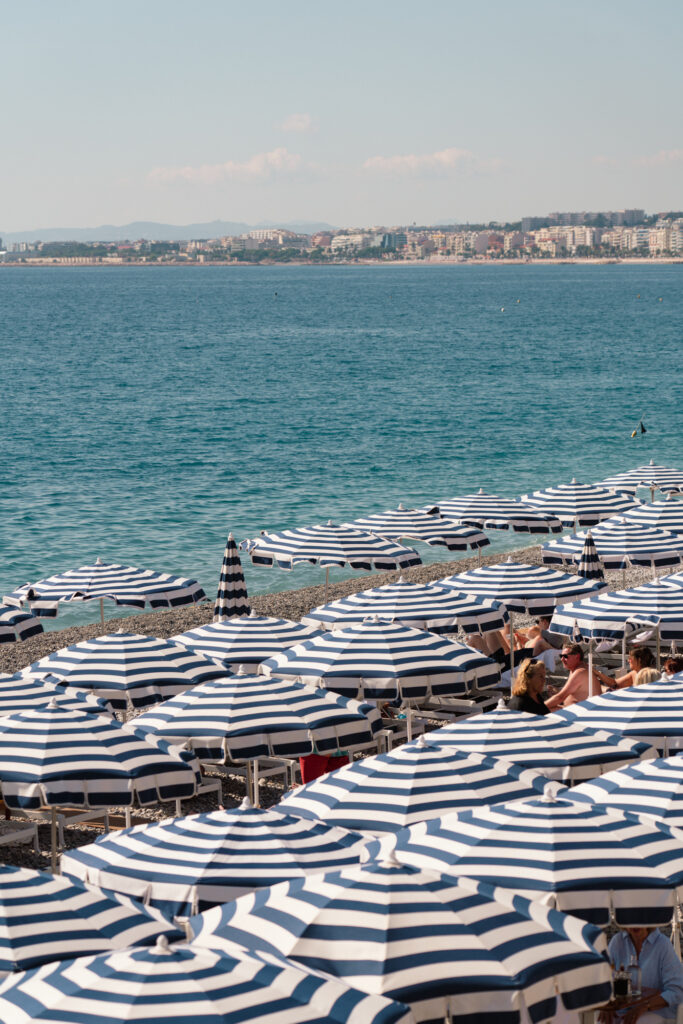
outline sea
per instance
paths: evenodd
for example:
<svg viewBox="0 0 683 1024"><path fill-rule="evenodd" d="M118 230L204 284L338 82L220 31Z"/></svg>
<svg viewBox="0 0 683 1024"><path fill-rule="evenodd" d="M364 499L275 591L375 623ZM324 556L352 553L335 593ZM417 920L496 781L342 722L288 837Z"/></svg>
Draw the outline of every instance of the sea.
<svg viewBox="0 0 683 1024"><path fill-rule="evenodd" d="M214 596L228 530L240 541L270 531L330 521L337 522L403 505L415 507L478 490L511 496L573 479L588 483L651 460L683 468L683 265L393 265L332 266L0 268L0 341L2 440L0 471L0 594L50 574L101 559L190 576ZM291 571L252 566L243 558L249 592L275 591L321 582L320 567L307 565ZM97 618L93 606L44 621L49 629ZM525 535L489 534L499 550L530 542ZM443 549L417 546L425 562L454 557ZM642 418L647 433L630 434ZM333 580L350 573L332 569Z"/></svg>

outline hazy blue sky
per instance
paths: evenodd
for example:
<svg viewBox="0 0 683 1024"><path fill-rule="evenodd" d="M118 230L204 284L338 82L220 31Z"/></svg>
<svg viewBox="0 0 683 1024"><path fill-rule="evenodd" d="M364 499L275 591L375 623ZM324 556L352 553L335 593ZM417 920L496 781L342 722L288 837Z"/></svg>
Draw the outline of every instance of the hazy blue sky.
<svg viewBox="0 0 683 1024"><path fill-rule="evenodd" d="M121 223L137 219L184 223L215 218L250 221L322 220L341 225L515 218L554 210L644 207L651 211L683 208L683 143L681 35L683 10L680 0L477 0L343 0L193 0L23 0L2 5L0 24L2 66L0 230Z"/></svg>

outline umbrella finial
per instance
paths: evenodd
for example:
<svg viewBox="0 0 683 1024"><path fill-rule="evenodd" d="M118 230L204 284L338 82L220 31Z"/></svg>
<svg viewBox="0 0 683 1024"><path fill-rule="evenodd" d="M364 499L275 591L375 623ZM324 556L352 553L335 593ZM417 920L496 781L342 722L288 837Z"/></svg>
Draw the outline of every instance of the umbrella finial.
<svg viewBox="0 0 683 1024"><path fill-rule="evenodd" d="M250 799L245 796L239 807L240 810L249 810L253 809L253 805Z"/></svg>
<svg viewBox="0 0 683 1024"><path fill-rule="evenodd" d="M94 564L97 565L101 565L103 564L100 557L98 556Z"/></svg>
<svg viewBox="0 0 683 1024"><path fill-rule="evenodd" d="M247 674L245 668L244 664L240 663L238 667L237 672L234 674L237 676L244 676Z"/></svg>
<svg viewBox="0 0 683 1024"><path fill-rule="evenodd" d="M47 705L47 709L53 710L58 708L59 706L56 697L53 696Z"/></svg>
<svg viewBox="0 0 683 1024"><path fill-rule="evenodd" d="M571 484L572 485L576 485L577 483L577 481L575 477L572 477Z"/></svg>
<svg viewBox="0 0 683 1024"><path fill-rule="evenodd" d="M234 537L232 532L229 532L228 539L228 541L234 541Z"/></svg>
<svg viewBox="0 0 683 1024"><path fill-rule="evenodd" d="M428 744L425 737L424 733L421 733L414 745L420 749L424 749L428 747Z"/></svg>
<svg viewBox="0 0 683 1024"><path fill-rule="evenodd" d="M549 781L544 785L543 794L540 798L544 803L557 803L557 790L556 783Z"/></svg>
<svg viewBox="0 0 683 1024"><path fill-rule="evenodd" d="M383 854L382 859L378 861L378 865L382 868L392 869L404 867L403 866L396 856L395 849L389 849Z"/></svg>
<svg viewBox="0 0 683 1024"><path fill-rule="evenodd" d="M503 698L501 697L498 702L496 706L496 711L505 710L507 710L507 706Z"/></svg>
<svg viewBox="0 0 683 1024"><path fill-rule="evenodd" d="M406 510L404 505L402 504L404 503L399 503L398 510L400 511L404 511Z"/></svg>
<svg viewBox="0 0 683 1024"><path fill-rule="evenodd" d="M154 949L155 954L169 955L171 952L168 939L166 935L162 934L158 936Z"/></svg>

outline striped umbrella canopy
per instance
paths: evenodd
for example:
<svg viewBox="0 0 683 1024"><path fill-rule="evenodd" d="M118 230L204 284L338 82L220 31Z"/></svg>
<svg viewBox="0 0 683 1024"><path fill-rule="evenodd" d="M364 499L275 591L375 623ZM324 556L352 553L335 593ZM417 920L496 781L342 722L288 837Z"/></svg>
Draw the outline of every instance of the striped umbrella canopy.
<svg viewBox="0 0 683 1024"><path fill-rule="evenodd" d="M2 865L0 869L0 976L4 977L11 972L26 970L44 963L67 959L87 954L150 944L163 934L173 941L183 940L184 934L140 905L123 902L112 895L78 881L47 873Z"/></svg>
<svg viewBox="0 0 683 1024"><path fill-rule="evenodd" d="M608 925L612 910L620 926L655 926L669 922L674 907L683 895L683 832L652 819L555 796L549 792L542 797L475 808L418 823L392 836L370 841L364 856L372 860L393 844L400 859L420 867L499 886L602 927Z"/></svg>
<svg viewBox="0 0 683 1024"><path fill-rule="evenodd" d="M590 530L588 530L577 568L578 575L586 579L598 580L604 582L604 575L601 563Z"/></svg>
<svg viewBox="0 0 683 1024"><path fill-rule="evenodd" d="M594 927L524 899L510 897L489 886L401 863L390 852L377 862L276 885L190 919L195 945L221 949L225 940L269 952L280 952L304 967L323 971L366 991L381 994L408 1004L420 1024L441 1024L445 1020L465 1020L485 1024L548 1021L563 1004L575 1010L597 1003L611 993L610 967L602 955L605 940Z"/></svg>
<svg viewBox="0 0 683 1024"><path fill-rule="evenodd" d="M319 821L309 821L278 808L265 810L252 807L248 800L241 807L179 818L109 833L93 843L66 852L62 858L62 874L120 893L150 905L169 917L188 916L236 898L245 893L279 882L358 863L368 837Z"/></svg>
<svg viewBox="0 0 683 1024"><path fill-rule="evenodd" d="M683 828L683 755L677 755L666 758L639 762L608 773L598 779L587 781L572 789L570 795L571 799L584 800L592 804L614 808L657 819L679 829Z"/></svg>
<svg viewBox="0 0 683 1024"><path fill-rule="evenodd" d="M683 557L683 536L652 528L617 517L600 523L591 532L598 557L606 569L623 569L633 565L651 566L654 572L655 566L678 565ZM586 530L552 541L542 547L542 559L545 564L567 563L572 564L580 561L587 536Z"/></svg>
<svg viewBox="0 0 683 1024"><path fill-rule="evenodd" d="M0 676L0 717L16 713L45 707L54 700L58 706L98 714L112 714L113 710L110 704L104 700L96 698L91 692L68 689L54 677L48 676L40 680L29 678L21 672L8 676Z"/></svg>
<svg viewBox="0 0 683 1024"><path fill-rule="evenodd" d="M362 517L343 525L359 530L368 532L384 538L397 540L408 539L425 543L432 546L443 546L452 551L461 551L470 548L479 549L489 544L489 540L481 530L442 519L423 510L406 508L400 504L397 509Z"/></svg>
<svg viewBox="0 0 683 1024"><path fill-rule="evenodd" d="M628 512L623 513L623 518L627 521L676 534L683 534L683 501L673 499L670 493L665 500L637 505Z"/></svg>
<svg viewBox="0 0 683 1024"><path fill-rule="evenodd" d="M227 617L248 615L251 610L247 600L247 591L237 546L232 533L229 533L224 554L216 601L214 609L214 620L219 620Z"/></svg>
<svg viewBox="0 0 683 1024"><path fill-rule="evenodd" d="M253 565L275 565L288 571L302 562L316 563L323 567L348 565L352 568L367 570L375 569L394 570L421 564L421 559L416 551L352 527L334 525L331 521L324 525L317 525L275 533L264 532L256 539L243 541L240 546L249 552Z"/></svg>
<svg viewBox="0 0 683 1024"><path fill-rule="evenodd" d="M683 575L677 574L658 578L638 587L601 594L593 598L558 606L552 619L551 630L556 633L571 636L579 635L585 638L606 639L620 639L641 627L658 628L662 640L683 640Z"/></svg>
<svg viewBox="0 0 683 1024"><path fill-rule="evenodd" d="M377 835L397 831L416 822L468 807L517 799L541 794L549 780L538 772L513 765L476 753L463 752L454 747L432 741L433 732L427 741L423 734L415 742L402 745L387 753L365 758L331 772L285 795L279 806L290 813Z"/></svg>
<svg viewBox="0 0 683 1024"><path fill-rule="evenodd" d="M649 464L637 467L632 470L606 478L601 482L600 486L627 493L634 493L640 487L650 488L654 500L654 491L659 490L663 492L683 492L683 472L679 470L656 465L652 459Z"/></svg>
<svg viewBox="0 0 683 1024"><path fill-rule="evenodd" d="M18 608L0 604L0 643L6 643L24 640L32 636L43 632L43 626L32 613L19 610Z"/></svg>
<svg viewBox="0 0 683 1024"><path fill-rule="evenodd" d="M590 698L557 712L557 717L581 727L609 730L626 738L641 739L650 743L666 753L670 749L683 746L683 688L678 680L672 685L653 683L635 687L624 688Z"/></svg>
<svg viewBox="0 0 683 1024"><path fill-rule="evenodd" d="M582 484L573 479L570 483L544 489L522 496L521 500L528 505L556 516L564 526L574 527L594 525L616 514L620 514L633 507L633 501L604 487L594 484Z"/></svg>
<svg viewBox="0 0 683 1024"><path fill-rule="evenodd" d="M332 629L339 625L360 622L372 616L398 621L404 625L434 633L453 633L459 628L482 633L503 628L510 621L506 609L498 603L476 596L458 593L451 589L433 584L421 584L399 580L398 582L352 594L314 609L302 618L302 622L312 627Z"/></svg>
<svg viewBox="0 0 683 1024"><path fill-rule="evenodd" d="M279 956L258 955L237 947L219 952L185 945L170 946L162 935L154 948L133 948L46 965L7 979L0 989L0 1020L17 1024L40 1021L64 1024L146 1024L244 1024L273 1024L274 1020L286 1024L415 1024L406 1007L352 990L337 980L309 972Z"/></svg>
<svg viewBox="0 0 683 1024"><path fill-rule="evenodd" d="M112 806L132 806L135 799L142 805L194 795L199 770L196 760L186 751L174 749L108 717L69 709L52 703L46 707L0 718L0 787L5 805L18 809L39 809L42 805L79 807L95 809Z"/></svg>
<svg viewBox="0 0 683 1024"><path fill-rule="evenodd" d="M262 663L259 673L325 686L346 696L372 700L411 699L465 693L471 685L487 687L499 683L500 669L497 663L466 646L404 625L374 618L311 638Z"/></svg>
<svg viewBox="0 0 683 1024"><path fill-rule="evenodd" d="M567 721L556 714L541 716L510 710L500 705L497 710L462 719L430 733L430 741L465 752L475 752L535 770L552 778L571 782L599 775L607 765L611 769L641 758L657 756L655 750L647 743L620 737L616 731L607 732L598 727L586 729L577 723Z"/></svg>
<svg viewBox="0 0 683 1024"><path fill-rule="evenodd" d="M205 656L221 662L229 670L236 671L240 665L254 666L298 642L315 634L315 628L285 619L257 615L252 611L248 616L235 617L204 625L173 637L174 641Z"/></svg>
<svg viewBox="0 0 683 1024"><path fill-rule="evenodd" d="M524 612L539 615L551 615L556 605L573 597L580 598L598 594L605 586L571 574L549 569L543 566L515 562L509 560L495 565L481 566L471 570L439 580L438 585L501 602L509 612Z"/></svg>
<svg viewBox="0 0 683 1024"><path fill-rule="evenodd" d="M562 529L561 522L556 517L517 500L492 495L481 490L477 493L440 501L438 505L440 516L483 529L497 529L528 533L560 533Z"/></svg>
<svg viewBox="0 0 683 1024"><path fill-rule="evenodd" d="M381 728L381 717L376 707L297 683L264 679L260 676L238 675L232 678L206 682L135 718L136 727L152 735L161 736L173 742L185 742L202 761L251 760L263 757L300 757L313 753L332 754L353 746L370 743Z"/></svg>
<svg viewBox="0 0 683 1024"><path fill-rule="evenodd" d="M153 705L190 688L205 680L225 676L226 670L210 658L188 649L175 641L120 631L115 633L85 640L61 649L33 663L22 673L38 679L48 676L65 685L87 690L107 700L116 710Z"/></svg>
<svg viewBox="0 0 683 1024"><path fill-rule="evenodd" d="M142 609L147 605L153 608L177 607L202 601L206 596L197 581L150 570L102 562L99 558L95 564L73 569L21 587L4 598L5 603L17 607L28 606L35 615L56 617L60 603L82 602L99 599L102 623L104 620L104 599L112 600L117 606L128 606Z"/></svg>

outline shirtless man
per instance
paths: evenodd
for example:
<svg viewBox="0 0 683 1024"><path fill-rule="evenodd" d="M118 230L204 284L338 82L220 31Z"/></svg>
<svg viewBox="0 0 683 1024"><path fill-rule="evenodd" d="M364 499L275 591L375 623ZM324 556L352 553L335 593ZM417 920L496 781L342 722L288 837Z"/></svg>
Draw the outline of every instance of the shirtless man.
<svg viewBox="0 0 683 1024"><path fill-rule="evenodd" d="M564 644L560 657L564 666L570 674L567 681L559 691L545 701L547 707L552 711L559 707L566 707L586 699L590 693L590 685L588 667L584 661L583 650L579 644ZM604 680L604 685L615 689L615 681L598 670L594 670L593 674L596 692L601 693L600 685Z"/></svg>

